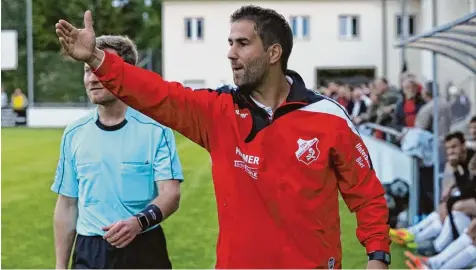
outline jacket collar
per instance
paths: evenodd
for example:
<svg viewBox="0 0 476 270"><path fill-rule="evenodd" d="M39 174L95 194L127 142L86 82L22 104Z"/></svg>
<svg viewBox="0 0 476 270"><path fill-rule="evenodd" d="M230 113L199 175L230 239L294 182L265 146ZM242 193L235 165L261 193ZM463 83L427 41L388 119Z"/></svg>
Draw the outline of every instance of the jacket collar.
<svg viewBox="0 0 476 270"><path fill-rule="evenodd" d="M287 70L285 73L286 76L291 79L291 88L285 103L291 103L304 105L304 106L314 102L316 98L316 94L310 90L306 88L304 81L300 75L296 72L292 70ZM239 97L239 101L238 103L239 107L249 107L254 108L259 106L250 98L249 94L241 92L239 88L237 88L236 91Z"/></svg>

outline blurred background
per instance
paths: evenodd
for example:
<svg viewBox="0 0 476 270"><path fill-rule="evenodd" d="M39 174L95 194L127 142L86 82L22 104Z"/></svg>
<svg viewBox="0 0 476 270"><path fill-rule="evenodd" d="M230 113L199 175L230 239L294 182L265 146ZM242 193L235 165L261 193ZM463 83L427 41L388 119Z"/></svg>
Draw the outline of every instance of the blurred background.
<svg viewBox="0 0 476 270"><path fill-rule="evenodd" d="M391 210L389 224L394 228L402 228L415 224L435 210L441 197L441 182L451 166L445 141L446 135L460 132L466 137L461 146L462 152L472 154L476 144L476 127L470 128L475 111L476 93L476 0L326 0L278 1L108 0L77 0L63 1L43 0L1 0L1 11L2 165L2 268L54 268L52 217L56 196L50 190L58 158L60 139L64 126L94 109L87 98L82 81L83 66L62 56L53 25L62 17L77 26L82 26L84 10L91 9L97 34L126 34L136 42L140 53L140 66L161 74L166 80L179 82L193 88L214 87L233 83L229 62L226 56L228 48L229 15L242 5L253 4L274 9L285 16L294 32L294 46L288 67L301 74L308 88L336 100L345 108L363 136L378 176L387 189L387 200ZM217 228L215 202L207 153L177 133L177 143L185 174L181 210L164 223L172 260L175 268L213 268ZM355 219L342 203L341 210L344 258L344 268L364 268L366 260L365 251L355 237ZM403 252L407 247L392 245L393 268L405 268Z"/></svg>

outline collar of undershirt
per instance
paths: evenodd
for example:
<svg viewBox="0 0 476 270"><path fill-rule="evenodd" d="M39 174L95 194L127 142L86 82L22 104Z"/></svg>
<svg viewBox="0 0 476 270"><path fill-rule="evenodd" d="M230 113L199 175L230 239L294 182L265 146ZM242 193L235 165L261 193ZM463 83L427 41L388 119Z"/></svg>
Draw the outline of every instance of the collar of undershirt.
<svg viewBox="0 0 476 270"><path fill-rule="evenodd" d="M272 118L273 116L273 112L272 108L263 104L259 102L251 96L250 95L251 100L259 107L265 110L269 116L269 118ZM288 82L288 83L292 85L293 84L293 80L290 76L286 75L286 79ZM286 99L285 101L281 105L285 104L286 103Z"/></svg>

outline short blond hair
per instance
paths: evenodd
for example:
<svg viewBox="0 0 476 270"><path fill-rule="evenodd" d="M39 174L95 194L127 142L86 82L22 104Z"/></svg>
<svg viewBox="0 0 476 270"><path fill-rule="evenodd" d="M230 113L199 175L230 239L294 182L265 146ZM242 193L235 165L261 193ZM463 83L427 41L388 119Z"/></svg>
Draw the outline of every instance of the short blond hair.
<svg viewBox="0 0 476 270"><path fill-rule="evenodd" d="M104 35L96 38L96 47L100 49L111 49L115 50L120 57L127 63L132 65L136 65L138 61L138 53L136 44L127 36L113 35Z"/></svg>

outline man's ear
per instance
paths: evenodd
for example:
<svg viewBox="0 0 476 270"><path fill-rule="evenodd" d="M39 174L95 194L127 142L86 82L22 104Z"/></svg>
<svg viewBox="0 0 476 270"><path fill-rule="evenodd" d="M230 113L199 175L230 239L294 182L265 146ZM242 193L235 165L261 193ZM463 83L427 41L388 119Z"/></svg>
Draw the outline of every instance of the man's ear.
<svg viewBox="0 0 476 270"><path fill-rule="evenodd" d="M272 44L268 49L268 51L270 59L270 64L275 64L279 62L282 54L282 47L278 44Z"/></svg>

